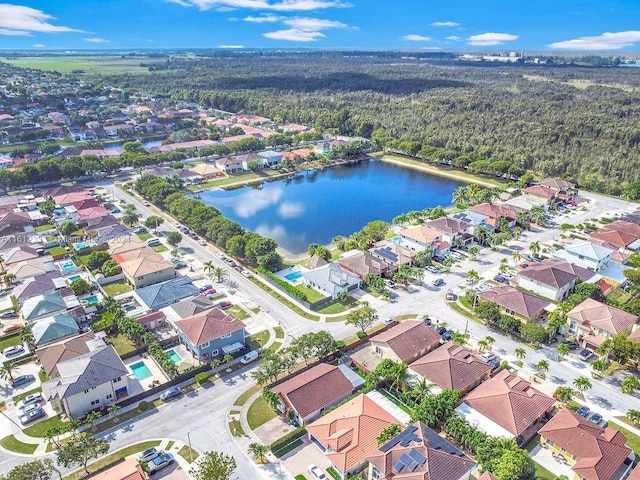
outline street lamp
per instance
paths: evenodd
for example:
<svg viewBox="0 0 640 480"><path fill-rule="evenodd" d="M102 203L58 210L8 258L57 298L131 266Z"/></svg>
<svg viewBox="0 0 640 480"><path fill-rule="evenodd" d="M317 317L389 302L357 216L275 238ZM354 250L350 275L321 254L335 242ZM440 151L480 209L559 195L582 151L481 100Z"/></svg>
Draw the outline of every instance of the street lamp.
<svg viewBox="0 0 640 480"><path fill-rule="evenodd" d="M190 457L190 463L193 463L193 451L191 446L190 433L191 432L187 432L188 442Z"/></svg>

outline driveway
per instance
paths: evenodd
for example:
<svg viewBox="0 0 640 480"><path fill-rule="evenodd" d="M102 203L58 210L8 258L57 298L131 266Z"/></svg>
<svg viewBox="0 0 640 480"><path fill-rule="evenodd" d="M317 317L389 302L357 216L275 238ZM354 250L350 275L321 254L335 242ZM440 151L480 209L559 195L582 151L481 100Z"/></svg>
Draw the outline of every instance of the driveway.
<svg viewBox="0 0 640 480"><path fill-rule="evenodd" d="M311 478L307 470L309 465L314 464L318 466L324 471L332 464L317 446L311 443L307 436L302 437L303 445L285 455L280 459L283 463L286 469L294 476L302 474L307 478Z"/></svg>

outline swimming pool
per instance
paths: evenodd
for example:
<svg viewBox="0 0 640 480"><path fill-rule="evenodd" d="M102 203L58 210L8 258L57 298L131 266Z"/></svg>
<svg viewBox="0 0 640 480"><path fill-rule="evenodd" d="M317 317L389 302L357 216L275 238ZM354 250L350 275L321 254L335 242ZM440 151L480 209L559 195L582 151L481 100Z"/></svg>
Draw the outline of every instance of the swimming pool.
<svg viewBox="0 0 640 480"><path fill-rule="evenodd" d="M82 278L80 275L74 275L70 277L68 277L69 282L72 282L78 280Z"/></svg>
<svg viewBox="0 0 640 480"><path fill-rule="evenodd" d="M170 360L175 364L181 363L182 359L177 353L174 349L173 349L166 351L167 355L168 355Z"/></svg>
<svg viewBox="0 0 640 480"><path fill-rule="evenodd" d="M284 276L288 281L292 282L297 280L301 278L302 277L302 273L298 272L293 272Z"/></svg>
<svg viewBox="0 0 640 480"><path fill-rule="evenodd" d="M89 304L89 305L98 303L99 301L97 297L97 296L94 295L92 296L87 297L81 301L85 302L83 303Z"/></svg>
<svg viewBox="0 0 640 480"><path fill-rule="evenodd" d="M138 380L143 380L152 376L152 374L149 369L143 361L141 361L134 364L129 366L129 367L134 375Z"/></svg>
<svg viewBox="0 0 640 480"><path fill-rule="evenodd" d="M398 236L396 236L391 238L390 237L389 241L398 244L400 244L400 237Z"/></svg>
<svg viewBox="0 0 640 480"><path fill-rule="evenodd" d="M74 262L72 261L65 261L60 264L63 270L71 270L76 268L76 266Z"/></svg>
<svg viewBox="0 0 640 480"><path fill-rule="evenodd" d="M75 250L80 250L88 248L90 246L86 243L82 242L78 243L75 243L74 246L77 249Z"/></svg>

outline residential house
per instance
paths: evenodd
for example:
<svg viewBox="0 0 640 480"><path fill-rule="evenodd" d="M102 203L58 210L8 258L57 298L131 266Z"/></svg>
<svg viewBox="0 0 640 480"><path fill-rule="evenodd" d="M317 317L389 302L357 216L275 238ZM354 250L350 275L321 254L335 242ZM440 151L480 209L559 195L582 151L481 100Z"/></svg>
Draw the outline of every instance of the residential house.
<svg viewBox="0 0 640 480"><path fill-rule="evenodd" d="M148 331L154 331L164 326L165 324L166 316L163 311L155 311L136 317L136 321L144 327Z"/></svg>
<svg viewBox="0 0 640 480"><path fill-rule="evenodd" d="M468 233L475 235L475 231L477 227L481 225L485 227L490 231L494 231L495 227L492 225L488 225L487 222L488 217L479 213L474 212L469 210L465 210L449 215L447 217L464 223L469 225L468 229Z"/></svg>
<svg viewBox="0 0 640 480"><path fill-rule="evenodd" d="M77 225L83 226L90 220L107 216L110 216L110 211L102 206L95 206L97 207L86 208L79 211L72 216Z"/></svg>
<svg viewBox="0 0 640 480"><path fill-rule="evenodd" d="M108 251L112 256L132 251L139 250L143 248L147 247L147 243L140 239L135 235L131 235L121 237L117 237L113 238L108 241Z"/></svg>
<svg viewBox="0 0 640 480"><path fill-rule="evenodd" d="M567 313L569 325L569 333L575 336L578 341L582 342L585 347L595 350L608 338L629 330L637 322L638 317L634 315L592 299L588 298Z"/></svg>
<svg viewBox="0 0 640 480"><path fill-rule="evenodd" d="M584 268L597 272L609 265L612 259L613 250L605 246L586 241L577 241L570 244L565 245L563 249L556 250L553 254L554 257Z"/></svg>
<svg viewBox="0 0 640 480"><path fill-rule="evenodd" d="M175 322L174 325L180 339L187 349L200 362L205 363L228 354L232 354L245 348L245 339L246 335L245 325L242 321L217 307L209 310Z"/></svg>
<svg viewBox="0 0 640 480"><path fill-rule="evenodd" d="M541 425L548 419L555 400L532 387L530 383L506 370L502 370L494 377L483 383L468 394L463 401L456 409L457 413L479 429L493 436L515 438L519 445L525 445L534 436Z"/></svg>
<svg viewBox="0 0 640 480"><path fill-rule="evenodd" d="M26 299L22 305L21 312L23 319L27 322L32 322L42 317L74 308L80 306L80 302L73 293L70 288L64 288L59 290L55 290L47 293Z"/></svg>
<svg viewBox="0 0 640 480"><path fill-rule="evenodd" d="M171 262L167 260L161 255L154 253L151 255L143 256L120 263L125 279L134 288L140 288L166 281L176 276L175 265Z"/></svg>
<svg viewBox="0 0 640 480"><path fill-rule="evenodd" d="M483 300L495 303L499 306L504 313L514 316L519 320L525 323L536 322L543 319L546 310L552 303L527 292L517 289L509 285L499 285L483 291L478 292L478 297Z"/></svg>
<svg viewBox="0 0 640 480"><path fill-rule="evenodd" d="M66 339L38 348L35 352L42 368L49 377L54 377L58 376L57 364L71 359L87 353L91 350L90 346L100 342L104 345L104 342L99 334L98 335L91 331L72 338ZM104 336L104 331L100 333Z"/></svg>
<svg viewBox="0 0 640 480"><path fill-rule="evenodd" d="M52 199L58 206L62 207L74 205L76 203L85 200L92 200L93 198L89 193L83 190L84 191L74 191L66 193L59 194L52 197Z"/></svg>
<svg viewBox="0 0 640 480"><path fill-rule="evenodd" d="M538 264L531 264L528 268L521 270L515 278L515 281L519 287L554 301L561 301L567 298L572 292L578 279L585 281L596 275L593 271L572 264L564 261L552 259L548 259Z"/></svg>
<svg viewBox="0 0 640 480"><path fill-rule="evenodd" d="M369 463L367 478L378 480L469 480L473 478L471 473L475 466L475 462L447 440L421 422L416 422L408 427L399 434L381 446L374 452L366 457Z"/></svg>
<svg viewBox="0 0 640 480"><path fill-rule="evenodd" d="M483 203L470 207L468 210L485 216L487 219L485 223L494 227L497 228L501 219L505 219L510 229L511 228L515 227L517 218L517 213L527 211L522 208L507 204Z"/></svg>
<svg viewBox="0 0 640 480"><path fill-rule="evenodd" d="M556 192L556 197L563 201L572 200L576 193L575 184L564 180L552 178L548 178L538 183L542 186L551 189Z"/></svg>
<svg viewBox="0 0 640 480"><path fill-rule="evenodd" d="M568 408L562 408L551 420L539 430L541 446L551 450L554 454L559 455L568 463L575 474L572 480L621 480L630 472L634 462L635 456L632 450L625 445L626 437L619 431L612 428L604 428L578 415Z"/></svg>
<svg viewBox="0 0 640 480"><path fill-rule="evenodd" d="M218 169L227 174L239 173L243 170L243 166L242 161L235 157L226 157L215 160L215 165Z"/></svg>
<svg viewBox="0 0 640 480"><path fill-rule="evenodd" d="M117 462L110 467L104 470L100 470L99 472L90 476L91 480L146 480L149 478L145 472L141 464L137 459L132 457L128 459Z"/></svg>
<svg viewBox="0 0 640 480"><path fill-rule="evenodd" d="M393 424L403 423L373 400L367 395L362 394L349 401L310 424L306 428L310 441L321 449L341 478L345 478L352 472L361 470L366 466L368 456L375 453L378 448L376 439L383 429Z"/></svg>
<svg viewBox="0 0 640 480"><path fill-rule="evenodd" d="M557 191L543 185L535 185L522 189L522 195L532 203L548 208L554 206L557 202Z"/></svg>
<svg viewBox="0 0 640 480"><path fill-rule="evenodd" d="M64 280L60 271L52 271L36 277L25 278L20 284L16 285L13 289L12 295L17 299L19 304L22 304L29 298L45 294L64 287L66 286L65 280Z"/></svg>
<svg viewBox="0 0 640 480"><path fill-rule="evenodd" d="M131 233L129 229L120 223L114 225L100 226L97 228L88 232L93 237L93 241L98 245L108 248L109 244L108 245L109 240L116 238L125 238L129 237ZM107 216L102 218L108 218Z"/></svg>
<svg viewBox="0 0 640 480"><path fill-rule="evenodd" d="M472 226L470 223L450 217L441 217L441 218L425 222L424 225L438 231L442 232L442 241L443 241L452 245L468 246L473 240L473 235L471 234Z"/></svg>
<svg viewBox="0 0 640 480"><path fill-rule="evenodd" d="M478 480L500 480L490 472L488 471L486 471L478 477Z"/></svg>
<svg viewBox="0 0 640 480"><path fill-rule="evenodd" d="M386 359L390 359L394 361L408 364L436 348L440 345L441 337L435 330L422 321L414 320L406 320L378 334L371 338L371 349L378 355Z"/></svg>
<svg viewBox="0 0 640 480"><path fill-rule="evenodd" d="M135 131L135 126L130 124L118 124L116 125L104 126L103 129L106 136L113 138L132 133Z"/></svg>
<svg viewBox="0 0 640 480"><path fill-rule="evenodd" d="M33 248L29 246L19 246L3 251L2 256L3 261L2 264L8 266L21 262L28 261L32 259L40 257L42 251L38 251L38 249Z"/></svg>
<svg viewBox="0 0 640 480"><path fill-rule="evenodd" d="M173 304L163 309L168 317L174 319L182 319L202 313L212 308L214 305L207 295L201 295L199 296L186 299Z"/></svg>
<svg viewBox="0 0 640 480"><path fill-rule="evenodd" d="M199 140L184 142L175 143L162 145L157 147L153 147L149 149L149 153L154 153L158 152L165 153L177 150L189 150L191 149L196 150L216 144L217 142L210 140Z"/></svg>
<svg viewBox="0 0 640 480"><path fill-rule="evenodd" d="M257 152L257 155L260 159L262 167L271 167L279 164L282 159L282 154L273 150L266 150L264 151Z"/></svg>
<svg viewBox="0 0 640 480"><path fill-rule="evenodd" d="M419 252L429 249L436 256L445 254L450 250L451 244L443 240L443 232L428 226L421 225L403 230L399 232L400 241L402 245L412 250Z"/></svg>
<svg viewBox="0 0 640 480"><path fill-rule="evenodd" d="M145 306L148 310L157 310L177 302L186 298L200 294L198 287L196 287L188 276L179 276L167 281L134 290L134 297L137 297L138 303Z"/></svg>
<svg viewBox="0 0 640 480"><path fill-rule="evenodd" d="M3 170L10 167L14 164L13 160L9 157L0 157L0 170Z"/></svg>
<svg viewBox="0 0 640 480"><path fill-rule="evenodd" d="M302 273L304 283L308 286L315 288L329 296L333 299L337 299L342 292L349 292L358 289L361 285L361 279L357 276L353 275L342 269L333 262L315 269L307 271Z"/></svg>
<svg viewBox="0 0 640 480"><path fill-rule="evenodd" d="M84 192L85 190L83 186L76 184L70 185L60 185L46 189L41 192L41 196L49 200L53 200L55 196L56 197L66 194L71 193Z"/></svg>
<svg viewBox="0 0 640 480"><path fill-rule="evenodd" d="M220 143L224 144L228 144L236 142L242 140L256 138L252 135L248 134L242 134L238 135L221 138Z"/></svg>
<svg viewBox="0 0 640 480"><path fill-rule="evenodd" d="M48 317L42 318L30 325L36 347L40 347L46 344L75 335L79 332L79 328L75 320L70 312L63 312Z"/></svg>
<svg viewBox="0 0 640 480"><path fill-rule="evenodd" d="M412 265L413 262L417 254L415 251L394 242L387 240L382 240L375 243L373 247L369 250L370 254L379 260L387 264L390 271L394 271L403 265Z"/></svg>
<svg viewBox="0 0 640 480"><path fill-rule="evenodd" d="M79 156L94 156L101 160L108 158L119 158L121 152L118 150L91 149L85 149L80 152Z"/></svg>
<svg viewBox="0 0 640 480"><path fill-rule="evenodd" d="M296 423L301 426L312 422L321 416L324 411L337 404L351 395L364 385L364 380L344 364L336 366L325 363L321 363L273 387L272 391L280 396L280 404L277 410L282 414L289 412L289 418L295 419Z"/></svg>
<svg viewBox="0 0 640 480"><path fill-rule="evenodd" d="M24 231L24 227L31 224L32 220L27 212L16 212L10 211L8 212L0 213L0 235L5 236Z"/></svg>
<svg viewBox="0 0 640 480"><path fill-rule="evenodd" d="M56 364L60 376L42 384L43 393L46 400L50 401L55 411L60 414L64 413L71 418L76 419L82 417L89 411L105 408L128 394L128 370L113 347L109 345L92 350L87 353Z"/></svg>
<svg viewBox="0 0 640 480"><path fill-rule="evenodd" d="M435 349L410 364L410 369L425 379L442 389L446 388L460 391L463 396L491 376L491 366L464 347L451 342Z"/></svg>
<svg viewBox="0 0 640 480"><path fill-rule="evenodd" d="M363 279L369 274L380 276L385 276L391 269L391 264L382 260L368 252L354 251L346 254L336 262L340 268Z"/></svg>
<svg viewBox="0 0 640 480"><path fill-rule="evenodd" d="M247 171L251 170L251 167L254 163L260 167L262 167L262 159L254 152L248 152L248 153L237 155L236 159L240 162L243 171Z"/></svg>
<svg viewBox="0 0 640 480"><path fill-rule="evenodd" d="M56 265L52 262L53 258L47 255L14 264L6 268L7 273L15 274L17 280L24 280L24 279L41 275L57 270Z"/></svg>
<svg viewBox="0 0 640 480"><path fill-rule="evenodd" d="M212 165L204 163L200 163L190 168L191 171L197 175L199 175L203 180L207 181L215 179L224 177L225 175L221 170Z"/></svg>
<svg viewBox="0 0 640 480"><path fill-rule="evenodd" d="M307 267L310 269L315 269L329 264L329 262L323 258L315 254L308 259L307 263Z"/></svg>

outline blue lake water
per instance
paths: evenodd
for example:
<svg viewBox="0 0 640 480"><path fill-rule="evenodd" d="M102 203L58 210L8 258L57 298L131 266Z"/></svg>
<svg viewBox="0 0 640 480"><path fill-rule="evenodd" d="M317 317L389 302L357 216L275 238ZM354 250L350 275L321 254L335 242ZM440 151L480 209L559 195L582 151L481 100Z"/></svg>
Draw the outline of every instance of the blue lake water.
<svg viewBox="0 0 640 480"><path fill-rule="evenodd" d="M260 189L250 186L228 191L217 189L204 192L199 195L204 202L217 208L226 216L237 222L245 228L274 239L285 250L293 255L305 252L310 243L329 244L335 235L347 236L374 220L391 221L395 216L409 211L450 204L452 192L463 183L385 162L372 160L351 166L334 167L301 175L290 181L281 180L264 183Z"/></svg>

